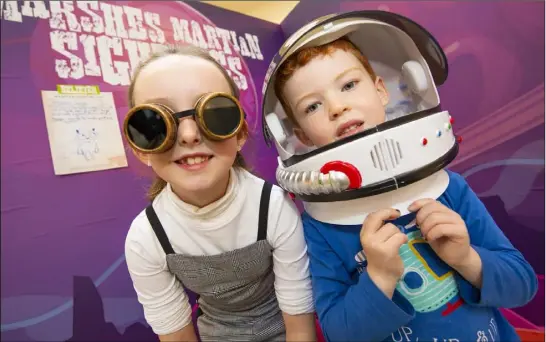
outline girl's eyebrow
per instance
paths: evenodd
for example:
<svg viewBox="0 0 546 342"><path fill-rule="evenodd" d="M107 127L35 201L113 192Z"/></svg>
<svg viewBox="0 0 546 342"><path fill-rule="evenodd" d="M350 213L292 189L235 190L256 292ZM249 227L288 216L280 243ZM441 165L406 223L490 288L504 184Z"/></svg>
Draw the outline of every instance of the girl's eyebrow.
<svg viewBox="0 0 546 342"><path fill-rule="evenodd" d="M175 101L170 97L159 97L155 98L149 99L144 102L149 103L160 103L170 107L172 107L175 105Z"/></svg>

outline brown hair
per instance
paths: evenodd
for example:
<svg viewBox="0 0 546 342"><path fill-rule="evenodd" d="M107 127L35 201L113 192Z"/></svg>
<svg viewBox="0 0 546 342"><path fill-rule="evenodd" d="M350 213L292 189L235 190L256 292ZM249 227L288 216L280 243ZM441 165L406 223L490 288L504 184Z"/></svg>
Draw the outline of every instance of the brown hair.
<svg viewBox="0 0 546 342"><path fill-rule="evenodd" d="M314 59L320 56L332 55L337 50L341 50L353 54L361 63L374 82L377 77L366 56L346 37L342 37L330 43L318 46L305 48L288 58L279 69L275 81L274 87L275 93L288 117L297 126L298 124L291 109L283 93L283 89L287 82L299 68L304 66Z"/></svg>
<svg viewBox="0 0 546 342"><path fill-rule="evenodd" d="M224 68L205 50L192 45L186 45L182 46L170 46L165 49L153 53L146 59L137 66L131 80L128 91L128 96L129 104L131 108L135 106L134 95L134 89L136 81L142 69L152 62L165 56L174 55L191 56L203 59L216 65L228 82L233 96L239 99L239 91L235 83ZM147 193L147 197L152 202L166 186L167 182L158 176L156 176ZM237 152L233 166L249 170L242 153L241 152ZM245 121L241 133L248 136L248 127Z"/></svg>

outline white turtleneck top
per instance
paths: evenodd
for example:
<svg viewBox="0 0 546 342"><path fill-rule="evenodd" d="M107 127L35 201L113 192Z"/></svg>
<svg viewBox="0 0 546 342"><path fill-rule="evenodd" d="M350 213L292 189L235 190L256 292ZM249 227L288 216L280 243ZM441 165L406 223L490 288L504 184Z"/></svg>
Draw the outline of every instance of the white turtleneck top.
<svg viewBox="0 0 546 342"><path fill-rule="evenodd" d="M161 222L175 253L190 255L213 255L244 247L256 242L258 226L258 217L263 180L242 169L233 168L226 194L219 200L203 208L198 208L183 202L175 195L169 185L163 190L153 202L153 206ZM182 285L168 269L165 254L143 210L132 222L125 242L125 254L128 267L139 302L143 305L145 318L156 334L161 335L173 333L191 323L191 307ZM268 230L267 239L273 250L273 268L275 275L275 289L280 308L283 312L292 315L314 312L311 283L308 267L307 248L304 239L300 215L292 200L278 187L274 186L271 193L268 221Z"/></svg>

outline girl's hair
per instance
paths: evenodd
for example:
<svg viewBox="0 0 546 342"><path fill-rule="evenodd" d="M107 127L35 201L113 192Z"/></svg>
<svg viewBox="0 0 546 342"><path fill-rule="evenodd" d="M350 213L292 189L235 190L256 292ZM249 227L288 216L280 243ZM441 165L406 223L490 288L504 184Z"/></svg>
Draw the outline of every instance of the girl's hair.
<svg viewBox="0 0 546 342"><path fill-rule="evenodd" d="M239 91L235 83L224 68L205 50L192 45L185 45L183 46L170 46L162 50L153 53L146 59L141 62L136 68L129 86L128 93L129 104L131 108L135 106L134 95L134 89L136 81L142 69L152 62L165 56L174 55L191 56L203 59L212 63L218 68L228 82L233 96L239 99ZM150 201L153 201L166 186L167 182L158 176L156 176L146 195ZM242 153L241 152L237 152L233 166L249 170ZM246 121L241 132L241 133L248 136L248 127Z"/></svg>

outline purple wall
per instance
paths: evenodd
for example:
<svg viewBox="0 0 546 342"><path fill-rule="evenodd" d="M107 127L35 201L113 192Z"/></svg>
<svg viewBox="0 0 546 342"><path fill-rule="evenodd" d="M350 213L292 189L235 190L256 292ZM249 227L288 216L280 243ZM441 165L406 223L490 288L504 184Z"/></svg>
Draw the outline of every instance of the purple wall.
<svg viewBox="0 0 546 342"><path fill-rule="evenodd" d="M141 305L137 302L122 255L125 236L131 221L145 205L145 188L149 181L147 168L141 165L128 153L129 168L60 177L54 176L40 94L40 90L54 90L57 84L98 84L102 91L113 92L120 119L127 111L126 86L111 86L94 77L72 80L60 79L55 72L54 59L60 56L51 50L49 20L26 18L20 24L2 19L1 120L2 241L1 298L2 311L1 328L2 340L19 341L100 340L104 341L147 340L155 338L144 322ZM544 3L412 3L411 7L403 2L319 2L303 0L281 26L287 35L316 16L342 11L387 5L392 10L409 16L430 29L449 52L450 77L441 90L442 103L456 118L455 128L465 139L453 169L463 174L486 204L505 233L530 261L538 274L544 273ZM269 61L284 39L280 26L196 2L186 5L176 2L130 1L123 4L159 13L165 30L170 16L206 23L210 19L217 27L258 36L264 60L243 58L243 74L247 75L250 86L243 94L243 105L251 120L254 135L244 152L257 174L274 181L275 152L264 147L259 121L255 120L261 99L260 88ZM515 311L529 320L528 327L544 325L544 287L532 304ZM449 18L455 27L450 28L444 18ZM128 60L126 55L116 60Z"/></svg>
<svg viewBox="0 0 546 342"><path fill-rule="evenodd" d="M321 2L302 0L280 26L287 37L303 25L317 17L331 13L367 9L383 9L407 16L430 30L446 51L449 64L449 79L440 89L443 108L449 110L455 119L454 130L464 138L458 157L450 168L464 175L510 240L525 256L540 277L541 288L533 301L528 305L509 314L515 324L523 327L544 326L544 207L544 75L545 69L544 2L471 2L361 1ZM524 317L530 322L515 319L515 312Z"/></svg>
<svg viewBox="0 0 546 342"><path fill-rule="evenodd" d="M1 120L2 241L1 296L2 313L1 326L2 341L21 341L100 340L105 341L154 340L154 336L144 323L142 308L138 302L127 271L123 255L124 240L131 221L146 205L145 188L149 182L148 168L140 164L131 153L127 153L129 168L58 177L54 175L40 94L40 90L55 90L56 84L99 84L101 91L113 92L120 121L127 111L126 86L107 85L100 77L85 77L80 80L59 79L55 71L55 58L63 57L52 50L49 37L50 31L49 20L24 17L22 23L2 19ZM158 13L168 41L172 43L169 16L196 21L202 24L212 21L217 27L234 31L240 36L250 33L258 37L263 60L243 57L242 73L247 76L249 88L242 92L242 102L253 130L254 138L244 151L250 164L256 165L256 172L273 180L271 172L263 172L269 167L274 169L275 159L273 153L257 153L264 150L260 121L256 120L261 100L261 85L269 61L282 43L283 38L280 26L208 5L193 2L189 5L172 1L154 2L147 1L123 2L108 1L109 4L126 5ZM114 58L127 62L128 56ZM77 50L76 55L83 58L83 53Z"/></svg>

